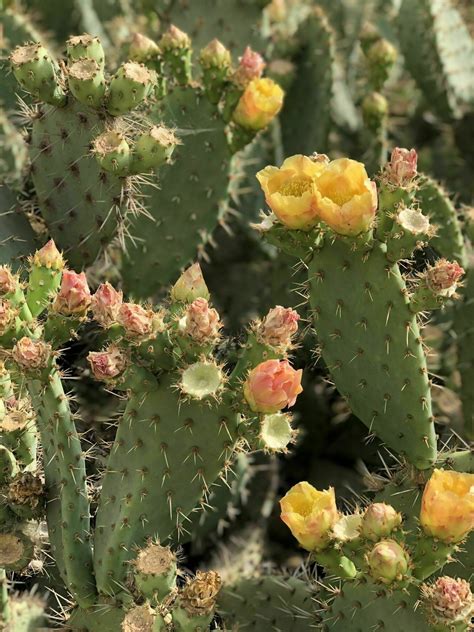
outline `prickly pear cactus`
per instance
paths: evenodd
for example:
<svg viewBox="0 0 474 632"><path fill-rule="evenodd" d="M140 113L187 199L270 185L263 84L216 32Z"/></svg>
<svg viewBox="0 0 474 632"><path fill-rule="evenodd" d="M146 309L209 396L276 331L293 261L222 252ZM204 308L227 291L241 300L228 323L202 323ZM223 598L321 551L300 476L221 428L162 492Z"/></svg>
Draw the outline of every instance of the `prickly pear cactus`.
<svg viewBox="0 0 474 632"><path fill-rule="evenodd" d="M0 212L1 216L0 237L0 263L5 264L9 264L16 269L23 259L24 259L34 251L36 243L35 235L28 220L18 207L16 193L6 185L0 186Z"/></svg>

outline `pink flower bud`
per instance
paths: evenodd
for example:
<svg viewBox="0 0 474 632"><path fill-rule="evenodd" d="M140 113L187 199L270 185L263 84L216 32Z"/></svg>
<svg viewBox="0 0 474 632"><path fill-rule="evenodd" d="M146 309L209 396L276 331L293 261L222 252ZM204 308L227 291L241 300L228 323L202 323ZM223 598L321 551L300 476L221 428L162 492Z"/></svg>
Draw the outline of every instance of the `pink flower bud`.
<svg viewBox="0 0 474 632"><path fill-rule="evenodd" d="M0 266L0 295L4 295L9 294L14 292L18 284L16 277L12 273L8 266Z"/></svg>
<svg viewBox="0 0 474 632"><path fill-rule="evenodd" d="M200 57L201 65L205 68L210 68L214 67L219 68L228 68L231 64L231 55L229 51L216 37L207 46L201 50Z"/></svg>
<svg viewBox="0 0 474 632"><path fill-rule="evenodd" d="M432 585L424 584L421 589L423 600L430 622L434 625L442 623L446 626L447 631L453 623L469 622L474 612L474 600L469 583L463 579L457 579L447 576L443 576L438 578Z"/></svg>
<svg viewBox="0 0 474 632"><path fill-rule="evenodd" d="M425 273L425 277L427 285L434 294L448 297L453 295L457 288L457 284L460 278L465 272L463 268L456 262L450 262L445 259L439 259L433 266L428 268Z"/></svg>
<svg viewBox="0 0 474 632"><path fill-rule="evenodd" d="M35 253L33 257L33 265L40 267L44 267L55 270L62 270L64 266L64 261L62 256L52 239L48 243Z"/></svg>
<svg viewBox="0 0 474 632"><path fill-rule="evenodd" d="M86 277L84 272L78 273L68 270L64 270L60 289L53 304L53 310L65 316L84 315L87 311L91 302L91 296Z"/></svg>
<svg viewBox="0 0 474 632"><path fill-rule="evenodd" d="M390 183L400 187L406 186L411 183L417 174L417 153L415 149L410 149L400 148L396 147L392 152L390 161L387 165L387 175Z"/></svg>
<svg viewBox="0 0 474 632"><path fill-rule="evenodd" d="M234 79L235 83L242 87L244 87L254 79L257 79L261 77L265 68L266 64L262 56L258 53L252 50L251 47L247 46L242 57L239 58L239 65L234 75Z"/></svg>
<svg viewBox="0 0 474 632"><path fill-rule="evenodd" d="M400 581L407 573L409 565L409 556L396 540L383 540L376 544L367 556L367 560L369 567L369 572L373 578L387 584L389 584L395 581Z"/></svg>
<svg viewBox="0 0 474 632"><path fill-rule="evenodd" d="M113 380L121 375L127 366L127 358L123 351L114 346L110 346L107 350L100 352L90 352L88 355L88 359L93 374L96 379L107 382Z"/></svg>
<svg viewBox="0 0 474 632"><path fill-rule="evenodd" d="M290 308L285 308L281 306L276 306L270 310L262 323L259 327L257 332L260 339L266 344L277 347L287 348L291 343L292 336L297 332L298 328L299 314L294 310Z"/></svg>
<svg viewBox="0 0 474 632"><path fill-rule="evenodd" d="M168 29L163 35L160 41L160 45L163 50L184 49L190 48L191 44L191 41L188 35L177 27L171 24Z"/></svg>
<svg viewBox="0 0 474 632"><path fill-rule="evenodd" d="M301 384L302 370L294 370L287 360L280 360L272 359L261 363L250 372L244 385L244 395L250 407L254 412L269 413L274 413L288 406L293 406L299 393L303 390Z"/></svg>
<svg viewBox="0 0 474 632"><path fill-rule="evenodd" d="M4 335L13 324L16 314L14 309L12 307L10 301L0 299L0 335Z"/></svg>
<svg viewBox="0 0 474 632"><path fill-rule="evenodd" d="M208 302L205 298L197 298L187 307L185 319L185 334L191 337L195 341L202 344L216 339L219 333L219 329L221 325L218 312L214 308L210 308Z"/></svg>
<svg viewBox="0 0 474 632"><path fill-rule="evenodd" d="M385 503L374 503L368 506L363 517L361 527L361 532L362 536L371 540L376 541L391 534L393 530L400 526L402 521L402 516L392 506Z"/></svg>
<svg viewBox="0 0 474 632"><path fill-rule="evenodd" d="M151 334L153 327L153 312L142 307L141 305L133 303L124 303L120 306L118 321L124 328L127 335L131 337L143 337Z"/></svg>
<svg viewBox="0 0 474 632"><path fill-rule="evenodd" d="M13 358L16 363L23 368L28 370L41 369L46 367L51 356L52 350L50 345L42 341L36 341L26 337L23 337L17 342L12 351Z"/></svg>
<svg viewBox="0 0 474 632"><path fill-rule="evenodd" d="M94 318L98 323L104 327L108 327L117 321L122 303L123 295L121 291L117 291L112 285L107 282L100 285L92 297L91 306Z"/></svg>

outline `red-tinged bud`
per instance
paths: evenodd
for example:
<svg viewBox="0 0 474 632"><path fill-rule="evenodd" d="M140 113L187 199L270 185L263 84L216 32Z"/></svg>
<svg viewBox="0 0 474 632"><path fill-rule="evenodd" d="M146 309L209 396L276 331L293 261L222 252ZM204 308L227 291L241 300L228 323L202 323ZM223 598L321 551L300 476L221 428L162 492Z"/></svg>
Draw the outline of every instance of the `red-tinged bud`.
<svg viewBox="0 0 474 632"><path fill-rule="evenodd" d="M13 324L15 319L16 313L11 304L10 301L0 299L0 336L4 335L10 328Z"/></svg>
<svg viewBox="0 0 474 632"><path fill-rule="evenodd" d="M409 566L409 557L405 550L395 540L383 540L376 544L367 556L367 560L371 576L375 579L387 584L397 581L401 581L407 574Z"/></svg>
<svg viewBox="0 0 474 632"><path fill-rule="evenodd" d="M252 50L251 47L247 46L242 57L239 58L239 65L233 77L235 83L240 86L243 87L247 86L253 79L259 79L262 75L265 68L266 64L262 56L258 53Z"/></svg>
<svg viewBox="0 0 474 632"><path fill-rule="evenodd" d="M153 329L153 312L142 307L141 305L133 303L124 303L120 306L118 321L124 328L127 335L132 338L137 337L145 337L151 334Z"/></svg>
<svg viewBox="0 0 474 632"><path fill-rule="evenodd" d="M52 353L52 349L50 345L40 340L33 340L24 336L17 342L12 351L12 356L14 360L18 365L26 370L36 370L46 368L51 357Z"/></svg>
<svg viewBox="0 0 474 632"><path fill-rule="evenodd" d="M33 255L33 265L55 270L62 270L64 266L64 261L62 255L56 246L53 240L50 241Z"/></svg>
<svg viewBox="0 0 474 632"><path fill-rule="evenodd" d="M213 341L218 337L221 325L218 312L213 308L209 307L208 301L204 298L197 298L188 306L186 312L184 333L192 338L196 342L201 344Z"/></svg>
<svg viewBox="0 0 474 632"><path fill-rule="evenodd" d="M371 540L376 541L391 534L397 528L402 524L402 516L392 506L385 503L374 503L368 506L364 514L361 526L361 535L366 538Z"/></svg>
<svg viewBox="0 0 474 632"><path fill-rule="evenodd" d="M163 50L183 49L187 49L191 47L191 41L188 35L172 24L168 29L163 35L160 41L160 45Z"/></svg>
<svg viewBox="0 0 474 632"><path fill-rule="evenodd" d="M271 346L278 347L286 349L291 343L292 338L296 333L298 329L299 314L294 310L290 308L285 308L281 306L276 306L270 310L258 329L257 334L261 341Z"/></svg>
<svg viewBox="0 0 474 632"><path fill-rule="evenodd" d="M387 164L385 171L388 181L391 184L398 187L405 187L413 182L413 181L417 175L417 153L415 149L397 148L392 151L391 159Z"/></svg>
<svg viewBox="0 0 474 632"><path fill-rule="evenodd" d="M445 259L440 259L432 266L427 269L425 273L426 284L433 293L439 296L449 297L454 295L456 291L459 279L464 275L465 271L457 262L450 262Z"/></svg>
<svg viewBox="0 0 474 632"><path fill-rule="evenodd" d="M100 352L90 352L88 355L88 360L90 364L92 372L95 378L101 381L108 382L115 380L117 378L123 373L127 366L127 358L124 352L116 346L110 346L107 350Z"/></svg>
<svg viewBox="0 0 474 632"><path fill-rule="evenodd" d="M435 582L430 585L426 584L422 585L421 590L423 601L430 623L435 626L441 624L446 625L446 630L453 629L459 629L450 626L464 622L469 623L474 613L474 600L469 583L463 579L457 579L447 576L443 576L438 578Z"/></svg>
<svg viewBox="0 0 474 632"><path fill-rule="evenodd" d="M94 318L98 323L104 327L109 327L118 320L120 310L123 300L123 292L115 290L111 284L107 282L100 285L91 299L91 307Z"/></svg>
<svg viewBox="0 0 474 632"><path fill-rule="evenodd" d="M8 266L0 266L0 296L9 294L14 292L17 287L18 283L17 277L14 276Z"/></svg>
<svg viewBox="0 0 474 632"><path fill-rule="evenodd" d="M54 311L65 316L85 315L91 303L91 296L86 277L85 272L77 273L66 269L63 273L61 285L59 292L56 297L52 307Z"/></svg>
<svg viewBox="0 0 474 632"><path fill-rule="evenodd" d="M302 371L293 369L288 361L275 359L262 362L250 372L244 385L244 396L253 412L274 413L286 407L293 406L299 393L303 390L301 385Z"/></svg>

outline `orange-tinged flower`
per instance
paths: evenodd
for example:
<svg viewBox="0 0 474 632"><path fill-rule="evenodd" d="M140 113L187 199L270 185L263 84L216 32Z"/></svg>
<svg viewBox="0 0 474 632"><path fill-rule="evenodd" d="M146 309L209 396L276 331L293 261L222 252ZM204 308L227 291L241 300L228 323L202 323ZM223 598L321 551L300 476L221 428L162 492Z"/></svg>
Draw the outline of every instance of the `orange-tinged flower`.
<svg viewBox="0 0 474 632"><path fill-rule="evenodd" d="M268 413L275 413L288 406L293 406L299 393L303 390L301 385L302 371L293 369L287 360L280 360L272 359L259 364L250 372L244 385L244 396L253 412Z"/></svg>
<svg viewBox="0 0 474 632"><path fill-rule="evenodd" d="M233 116L234 122L246 129L258 131L266 127L282 108L284 96L284 91L279 85L269 78L255 78L246 87L234 111Z"/></svg>
<svg viewBox="0 0 474 632"><path fill-rule="evenodd" d="M355 236L370 229L373 223L377 206L377 192L375 183L370 180L362 163L346 158L340 158L330 162L316 180L317 199L315 205L315 213L338 234Z"/></svg>
<svg viewBox="0 0 474 632"><path fill-rule="evenodd" d="M317 206L318 198L316 187L316 179L324 170L326 166L326 161L314 161L303 155L295 155L286 159L280 168L273 166L269 166L258 172L256 176L263 190L267 204L282 223L292 229L310 230L318 221Z"/></svg>
<svg viewBox="0 0 474 632"><path fill-rule="evenodd" d="M420 516L420 522L425 533L446 543L455 543L464 539L474 527L474 474L440 470L435 469L425 487L422 499L422 504Z"/></svg>
<svg viewBox="0 0 474 632"><path fill-rule="evenodd" d="M316 490L309 482L303 481L292 487L280 501L281 513L281 519L289 528L293 535L304 549L311 551L324 549L330 541L332 529L339 519L339 515L336 505L335 496L333 487L323 491Z"/></svg>

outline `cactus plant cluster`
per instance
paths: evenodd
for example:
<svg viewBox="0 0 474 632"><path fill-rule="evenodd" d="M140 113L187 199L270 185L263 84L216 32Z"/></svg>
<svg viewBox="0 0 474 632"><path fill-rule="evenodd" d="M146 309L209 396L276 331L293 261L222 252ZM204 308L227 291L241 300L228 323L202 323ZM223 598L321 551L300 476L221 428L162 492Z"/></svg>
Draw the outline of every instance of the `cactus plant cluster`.
<svg viewBox="0 0 474 632"><path fill-rule="evenodd" d="M0 0L0 509L0 629L10 632L57 629L96 632L308 631L468 632L473 626L474 503L473 422L473 271L472 150L468 141L474 114L473 42L469 11L451 0L405 0L398 2L299 0L71 0L43 3L32 0Z"/></svg>

